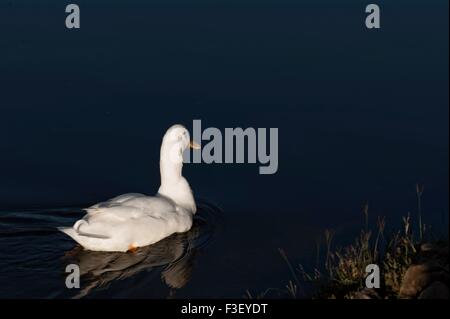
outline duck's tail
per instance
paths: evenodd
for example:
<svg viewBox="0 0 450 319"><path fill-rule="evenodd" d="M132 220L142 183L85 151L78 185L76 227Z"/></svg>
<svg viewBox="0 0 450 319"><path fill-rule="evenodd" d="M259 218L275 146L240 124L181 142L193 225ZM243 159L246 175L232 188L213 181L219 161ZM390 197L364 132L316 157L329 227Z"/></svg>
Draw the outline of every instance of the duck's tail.
<svg viewBox="0 0 450 319"><path fill-rule="evenodd" d="M75 229L72 227L57 227L58 230L64 233L70 237L77 242L81 244L79 239L78 236L79 236Z"/></svg>
<svg viewBox="0 0 450 319"><path fill-rule="evenodd" d="M86 220L82 219L81 219L77 221L76 221L73 227L57 227L59 228L57 229L66 234L79 243L82 244L80 241L80 236L92 238L103 239L110 239L110 237L105 235L100 234L96 234L84 231L80 228L83 226L89 226L89 224Z"/></svg>

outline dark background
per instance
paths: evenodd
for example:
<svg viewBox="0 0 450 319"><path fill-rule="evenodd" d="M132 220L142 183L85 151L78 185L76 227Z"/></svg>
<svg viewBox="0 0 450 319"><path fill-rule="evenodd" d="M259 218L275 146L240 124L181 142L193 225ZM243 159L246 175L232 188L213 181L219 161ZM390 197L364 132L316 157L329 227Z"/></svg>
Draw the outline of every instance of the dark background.
<svg viewBox="0 0 450 319"><path fill-rule="evenodd" d="M122 193L132 192L155 193L159 186L159 148L165 129L178 122L191 129L192 119L201 119L203 127L279 127L279 171L274 175L259 175L257 164L211 165L187 164L183 170L196 195L222 208L232 230L233 248L223 242L231 254L248 246L257 247L261 258L269 251L277 261L276 247L314 247L314 237L328 226L342 232L347 227L358 227L363 223L362 204L369 201L371 220L378 215L386 215L389 223L400 223L400 216L417 212L415 186L416 182L424 183L424 222L442 230L448 229L448 104L448 1L373 1L381 6L381 30L368 30L364 26L366 1L247 1L81 1L74 1L81 7L81 30L65 29L65 7L69 1L10 1L0 0L0 209L89 205ZM240 270L247 277L257 266L249 264Z"/></svg>
<svg viewBox="0 0 450 319"><path fill-rule="evenodd" d="M126 191L155 192L159 184L158 158L160 140L166 128L177 122L191 127L193 119L201 119L204 127L279 127L279 172L272 176L259 176L256 165L190 165L184 170L197 196L211 199L230 211L316 211L341 216L367 199L382 210L407 212L414 204L414 183L425 183L427 211L448 212L448 1L398 1L394 4L381 0L381 30L369 30L364 27L365 3L359 1L179 1L157 1L78 1L81 11L81 30L65 29L65 1L2 1L0 5L0 177L0 206L59 205L94 202Z"/></svg>

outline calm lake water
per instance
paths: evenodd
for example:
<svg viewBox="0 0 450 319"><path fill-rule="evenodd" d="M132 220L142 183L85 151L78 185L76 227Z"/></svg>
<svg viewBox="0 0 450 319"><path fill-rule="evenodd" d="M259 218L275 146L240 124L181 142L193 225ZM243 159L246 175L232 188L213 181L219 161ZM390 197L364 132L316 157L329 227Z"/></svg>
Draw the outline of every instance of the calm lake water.
<svg viewBox="0 0 450 319"><path fill-rule="evenodd" d="M81 9L81 30L66 30L64 4L59 1L0 1L0 297L134 297L139 298L242 297L246 291L260 292L270 287L284 287L291 275L277 248L283 248L295 263L314 264L317 241L327 227L336 230L336 246L347 243L363 224L362 205L368 201L372 225L378 215L386 216L388 226L393 230L407 213L417 214L415 183L425 184L423 199L424 222L440 234L448 232L448 102L448 1L399 1L382 4L382 29L377 31L364 29L364 3L359 1L189 1L76 1ZM200 210L193 229L131 255L82 252L73 241L55 230L56 226L70 225L83 214L80 209L123 193L136 192L154 194L159 186L159 149L163 132L174 123L185 124L191 131L193 119L201 119L203 127L279 128L278 173L271 175L258 175L258 164L186 164L183 171L198 199ZM64 266L74 261L81 265L83 289L74 292L65 288Z"/></svg>

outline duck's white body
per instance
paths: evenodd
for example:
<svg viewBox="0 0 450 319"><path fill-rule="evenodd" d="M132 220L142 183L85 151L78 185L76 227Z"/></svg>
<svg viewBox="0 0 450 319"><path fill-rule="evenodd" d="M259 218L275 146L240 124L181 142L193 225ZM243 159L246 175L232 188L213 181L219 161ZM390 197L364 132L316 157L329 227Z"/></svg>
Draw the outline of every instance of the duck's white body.
<svg viewBox="0 0 450 319"><path fill-rule="evenodd" d="M126 194L113 198L105 202L99 203L86 209L87 214L70 228L59 228L86 249L97 251L118 251L123 252L155 243L175 233L186 232L191 228L193 216L197 210L190 186L182 174L182 153L189 145L189 133L185 128L179 125L175 125L168 130L163 139L161 150L160 168L161 172L161 184L157 196L149 196L134 193Z"/></svg>

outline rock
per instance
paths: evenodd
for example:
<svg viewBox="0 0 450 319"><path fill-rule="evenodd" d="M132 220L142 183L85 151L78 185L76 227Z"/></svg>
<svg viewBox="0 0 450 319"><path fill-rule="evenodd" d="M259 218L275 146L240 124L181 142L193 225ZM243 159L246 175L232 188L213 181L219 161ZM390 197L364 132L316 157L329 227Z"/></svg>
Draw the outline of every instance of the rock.
<svg viewBox="0 0 450 319"><path fill-rule="evenodd" d="M439 281L435 281L425 289L422 292L419 297L419 299L449 299L450 297L449 288L443 283Z"/></svg>
<svg viewBox="0 0 450 319"><path fill-rule="evenodd" d="M361 290L356 292L352 295L352 299L381 299L379 295L374 289L365 288Z"/></svg>
<svg viewBox="0 0 450 319"><path fill-rule="evenodd" d="M439 281L448 282L449 275L439 263L435 262L429 262L424 264L414 265L410 266L406 272L403 278L402 283L399 294L400 298L413 298L417 297L421 291L435 281Z"/></svg>

